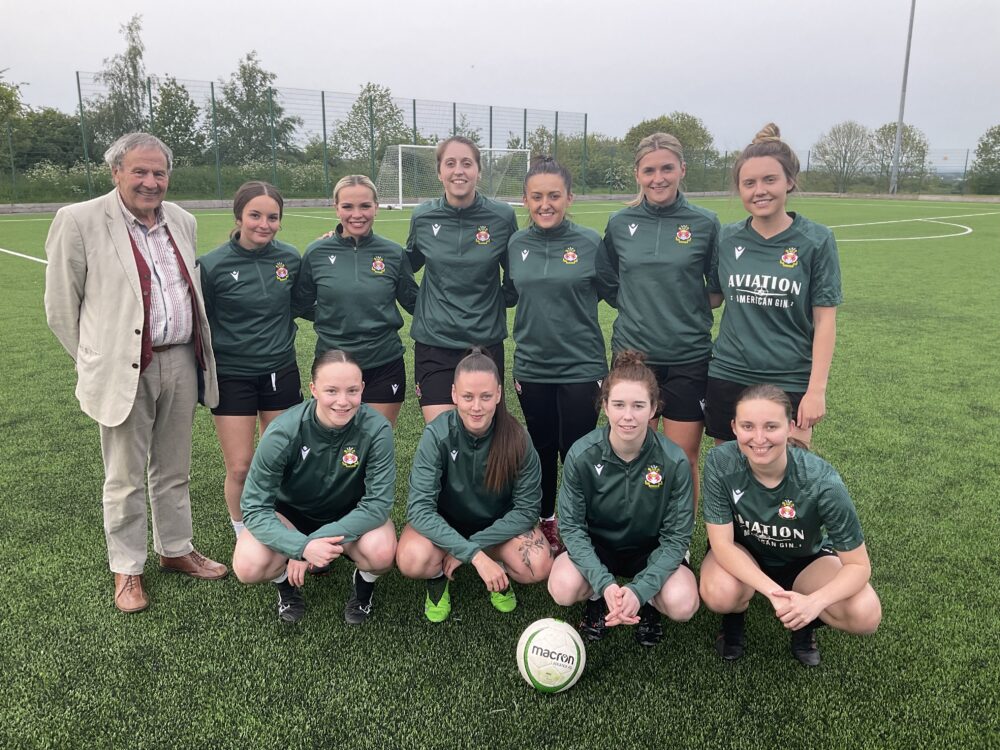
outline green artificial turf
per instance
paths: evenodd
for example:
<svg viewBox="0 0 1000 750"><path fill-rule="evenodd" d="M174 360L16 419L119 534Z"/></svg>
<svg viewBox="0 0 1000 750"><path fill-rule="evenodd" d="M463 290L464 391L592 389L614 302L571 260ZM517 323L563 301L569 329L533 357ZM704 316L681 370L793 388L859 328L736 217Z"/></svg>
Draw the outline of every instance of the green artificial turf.
<svg viewBox="0 0 1000 750"><path fill-rule="evenodd" d="M551 615L575 622L578 612L554 606L543 587L518 587L519 608L507 616L495 612L473 570L461 568L453 588L454 616L436 627L422 618L423 587L392 572L378 583L376 616L355 630L341 620L350 570L344 563L306 585L307 616L298 627L278 626L271 586L245 587L233 578L209 583L159 573L152 558L146 576L152 607L129 617L114 610L101 523L101 466L97 427L77 408L72 362L46 328L42 306L44 265L0 253L0 333L3 385L0 391L0 645L0 747L217 748L578 747L927 748L1000 746L999 559L1000 437L1000 294L1000 204L797 198L791 208L837 229L845 294L828 394L828 416L814 434L814 448L840 470L859 510L884 611L881 630L864 639L822 629L823 666L807 671L789 657L787 636L759 597L749 611L747 657L735 664L720 663L711 647L719 618L702 609L689 624L668 624L662 645L644 651L624 629L588 649L586 670L577 686L560 695L537 694L522 681L514 661L515 643L528 622ZM234 541L222 497L223 463L209 413L197 410L191 486L196 544L203 553L228 563ZM403 524L408 469L423 423L410 393L396 433L399 475L393 519ZM49 216L0 217L0 247L41 258ZM336 223L331 210L289 208L280 238L301 248ZM224 242L233 220L223 211L198 212L200 252ZM600 231L616 204L579 202L574 219ZM404 242L409 212L382 211L375 230ZM730 222L744 215L737 199L694 199ZM307 373L316 339L305 322L298 337L299 365ZM698 524L691 547L696 566L704 554L704 528ZM614 312L602 306L608 333Z"/></svg>

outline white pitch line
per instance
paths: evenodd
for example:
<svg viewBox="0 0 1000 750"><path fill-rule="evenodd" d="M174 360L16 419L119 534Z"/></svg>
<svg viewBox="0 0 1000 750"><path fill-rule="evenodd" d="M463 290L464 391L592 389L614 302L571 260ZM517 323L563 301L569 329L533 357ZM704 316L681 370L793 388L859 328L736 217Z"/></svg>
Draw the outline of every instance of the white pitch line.
<svg viewBox="0 0 1000 750"><path fill-rule="evenodd" d="M0 252L25 259L31 260L40 263L47 265L47 260L9 250L8 249L0 248Z"/></svg>
<svg viewBox="0 0 1000 750"><path fill-rule="evenodd" d="M833 229L855 227L916 222L923 221L931 221L958 218L965 218L987 216L1000 214L1000 210L992 212L965 214L930 217L910 218L906 219L870 222L853 224L839 225L829 225L828 228Z"/></svg>
<svg viewBox="0 0 1000 750"><path fill-rule="evenodd" d="M927 240L949 238L964 236L973 233L973 229L964 225L948 222L926 219L916 220L948 226L958 227L966 231L942 235L909 237L878 238L868 239L838 239L838 244L849 242L871 242L894 241L906 241Z"/></svg>

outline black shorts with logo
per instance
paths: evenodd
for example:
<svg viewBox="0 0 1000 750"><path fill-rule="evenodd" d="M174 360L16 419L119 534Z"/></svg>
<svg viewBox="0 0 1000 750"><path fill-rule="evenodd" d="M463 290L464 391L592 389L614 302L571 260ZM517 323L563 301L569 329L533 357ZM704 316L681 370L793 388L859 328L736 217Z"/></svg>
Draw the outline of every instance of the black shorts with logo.
<svg viewBox="0 0 1000 750"><path fill-rule="evenodd" d="M362 378L365 385L362 398L362 402L371 404L386 403L401 403L405 400L406 382L406 374L404 360L400 358L375 367L362 369Z"/></svg>
<svg viewBox="0 0 1000 750"><path fill-rule="evenodd" d="M275 372L250 377L218 376L219 405L211 410L213 415L222 416L256 416L258 412L271 411L283 411L303 401L298 365L294 363Z"/></svg>
<svg viewBox="0 0 1000 750"><path fill-rule="evenodd" d="M414 348L414 357L415 385L418 402L421 407L437 405L449 405L453 404L451 395L455 368L467 353L467 349L455 349L436 347L416 342ZM482 348L497 366L502 384L504 380L504 343L500 343Z"/></svg>
<svg viewBox="0 0 1000 750"><path fill-rule="evenodd" d="M610 549L593 543L595 552L602 563L614 577L633 578L643 571L648 566L648 558L656 548L643 549L623 551ZM683 566L691 568L687 555L681 562Z"/></svg>
<svg viewBox="0 0 1000 750"><path fill-rule="evenodd" d="M711 437L719 440L730 441L735 439L731 424L735 416L735 405L741 394L750 385L737 383L732 381L709 377L707 384L705 415L705 433ZM798 407L805 393L786 392L792 404L793 414L797 413Z"/></svg>

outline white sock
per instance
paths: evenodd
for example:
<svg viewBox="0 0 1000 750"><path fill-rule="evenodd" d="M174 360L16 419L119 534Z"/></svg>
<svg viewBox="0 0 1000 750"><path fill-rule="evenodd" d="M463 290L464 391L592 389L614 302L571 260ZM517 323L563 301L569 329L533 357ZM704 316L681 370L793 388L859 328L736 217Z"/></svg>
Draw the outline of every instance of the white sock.
<svg viewBox="0 0 1000 750"><path fill-rule="evenodd" d="M273 579L272 578L272 582L276 584L284 582L287 580L287 571L283 571L281 575Z"/></svg>
<svg viewBox="0 0 1000 750"><path fill-rule="evenodd" d="M238 538L245 528L243 521L238 521L230 518L232 527L237 538Z"/></svg>
<svg viewBox="0 0 1000 750"><path fill-rule="evenodd" d="M372 583L376 581L379 577L378 575L365 571L359 569L359 573L361 578L368 583Z"/></svg>
<svg viewBox="0 0 1000 750"><path fill-rule="evenodd" d="M553 521L557 518L556 517L554 513L551 517L545 518L540 517L540 521Z"/></svg>

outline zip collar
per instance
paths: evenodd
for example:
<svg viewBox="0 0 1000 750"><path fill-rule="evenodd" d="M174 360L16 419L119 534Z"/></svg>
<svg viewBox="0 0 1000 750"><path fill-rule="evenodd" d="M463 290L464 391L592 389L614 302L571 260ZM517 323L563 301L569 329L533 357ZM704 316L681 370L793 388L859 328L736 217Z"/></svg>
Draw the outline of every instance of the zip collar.
<svg viewBox="0 0 1000 750"><path fill-rule="evenodd" d="M655 218L662 218L671 216L688 207L688 203L685 197L682 193L678 192L677 197L673 202L666 206L657 206L650 203L644 198L641 203L637 208L641 209L648 215Z"/></svg>

